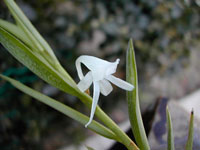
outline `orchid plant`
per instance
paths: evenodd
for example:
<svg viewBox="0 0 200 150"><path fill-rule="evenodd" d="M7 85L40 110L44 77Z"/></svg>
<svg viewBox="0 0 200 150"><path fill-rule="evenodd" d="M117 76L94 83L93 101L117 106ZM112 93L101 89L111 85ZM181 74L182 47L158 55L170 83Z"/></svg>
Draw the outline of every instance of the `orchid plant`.
<svg viewBox="0 0 200 150"><path fill-rule="evenodd" d="M78 58L75 63L79 78L80 78L80 82L77 85L74 80L61 65L48 44L34 27L18 6L13 0L4 0L16 22L16 24L11 23L4 20L0 19L0 42L17 60L23 64L43 80L63 91L80 99L84 105L91 109L90 118L77 110L74 109L33 89L9 77L0 74L1 78L9 82L18 89L43 103L53 108L71 118L77 121L81 124L100 135L121 143L130 150L150 150L141 115L139 103L136 62L135 61L135 55L132 40L129 41L126 60L126 78L127 82L120 79L112 75L116 72L117 66L119 62L119 58L114 62L109 62L96 57L83 55ZM106 96L113 90L111 83L127 91L127 96L129 115L132 130L136 140L135 144L102 109L97 105L100 93ZM193 116L192 116L189 135L187 145L187 150L191 150L192 146L193 120ZM168 140L170 144L168 150L173 149L173 134L169 134ZM93 82L93 98L85 92L91 85ZM84 76L81 67L81 63L85 65L90 71ZM172 133L170 114L168 113L168 119L169 133ZM93 120L94 114L101 122Z"/></svg>
<svg viewBox="0 0 200 150"><path fill-rule="evenodd" d="M112 75L112 74L116 72L116 69L118 64L120 60L118 59L114 62L113 63L97 58L93 56L89 56L83 55L84 56L80 56L76 61L76 66L78 74L79 77L81 81L78 84L78 88L83 92L87 90L91 85L93 82L93 98L91 112L89 122L84 126L86 127L90 124L93 118L98 101L100 93L101 93L105 96L107 96L113 90L112 86L109 82L109 81L114 84L123 89L128 91L132 91L134 87L134 86ZM81 63L82 63L90 70L84 77L83 75L81 67Z"/></svg>

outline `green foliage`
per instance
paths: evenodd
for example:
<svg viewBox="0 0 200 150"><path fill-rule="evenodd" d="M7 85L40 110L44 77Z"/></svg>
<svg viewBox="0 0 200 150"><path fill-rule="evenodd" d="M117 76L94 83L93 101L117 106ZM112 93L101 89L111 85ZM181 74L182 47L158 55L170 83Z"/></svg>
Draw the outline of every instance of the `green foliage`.
<svg viewBox="0 0 200 150"><path fill-rule="evenodd" d="M73 80L57 61L54 57L53 51L49 48L47 44L32 25L23 13L18 7L13 0L9 1L5 0L5 1L16 21L22 32L27 35L27 36L30 41L25 45L26 41L25 42L24 37L20 37L18 33L14 36L12 34L13 28L16 29L17 27L6 22L1 21L0 28L0 41L5 48L19 61L26 66L37 75L50 84L64 91L65 92L78 97L89 107L91 107L91 97L81 92ZM15 86L27 94L28 94L48 105L65 114L77 121L85 124L88 118L84 117L81 113L73 111L70 107L65 106L58 102L45 96L40 94L12 79L4 76L0 76L9 81ZM136 150L138 149L134 142L104 113L98 106L96 109L96 116L112 131L107 134L113 134L110 136L117 141L121 142L130 150ZM92 124L90 128L100 134L106 130L101 130L101 126L94 127L94 129ZM33 48L29 43L30 42L34 44ZM5 25L8 24L8 27Z"/></svg>
<svg viewBox="0 0 200 150"><path fill-rule="evenodd" d="M40 77L47 82L53 85L58 88L63 89L67 92L73 95L75 94L75 84L68 80L62 76L54 69L42 58L40 56L38 53L36 54L30 49L20 41L17 39L12 35L2 28L0 26L0 41L15 58L30 69L31 70Z"/></svg>
<svg viewBox="0 0 200 150"><path fill-rule="evenodd" d="M94 150L94 149L88 146L85 147L89 150Z"/></svg>
<svg viewBox="0 0 200 150"><path fill-rule="evenodd" d="M56 58L53 52L53 51L48 44L42 37L39 33L34 27L28 19L21 10L16 4L14 1L15 0L5 0L5 2L13 16L14 17L17 24L22 31L23 29L23 33L27 35L26 36L21 38L21 39L27 41L25 40L30 40L30 45L36 52L36 50L41 51L46 51L46 57L48 57L49 63L51 63L56 66L59 63Z"/></svg>
<svg viewBox="0 0 200 150"><path fill-rule="evenodd" d="M169 111L167 106L166 111L167 125L168 132L167 137L167 142L168 144L167 149L170 150L174 150L175 149L174 146L174 139L173 130L171 118L170 112Z"/></svg>
<svg viewBox="0 0 200 150"><path fill-rule="evenodd" d="M0 19L0 26L10 33L11 33L15 36L17 37L27 45L30 45L28 46L33 47L33 44L32 43L27 36L23 31L23 30L16 25L7 21Z"/></svg>
<svg viewBox="0 0 200 150"><path fill-rule="evenodd" d="M168 68L173 68L172 64L181 63L172 60L180 60L189 54L189 48L199 42L194 38L187 37L197 37L199 34L193 31L199 27L199 23L194 21L196 20L196 14L199 14L199 8L193 2L187 6L183 1L179 3L172 1L165 2L143 1L133 2L129 0L124 1L120 0L114 2L100 1L93 1L89 3L65 1L61 3L57 1L51 5L51 1L42 1L38 3L35 1L27 1L27 4L37 10L37 16L34 22L39 29L57 50L58 55L64 63L62 63L71 73L75 72L71 66L74 58L81 53L80 48L82 43L91 39L95 39L95 31L101 31L105 37L110 37L105 39L92 50L92 52L96 49L95 54L105 57L112 57L123 53L123 49L125 49L128 37L133 37L137 51L137 56L139 61L138 70L142 72L141 77L146 74L149 66L162 68L163 63L158 55L163 54L170 61L175 63L164 64L164 71ZM25 17L13 0L5 0L10 10L16 21L16 25L7 21L0 19L0 41L8 50L16 58L44 80L50 84L68 93L79 97L89 108L91 103L91 97L83 93L79 93L73 80L58 62L51 48L39 33L32 25L29 20ZM137 134L139 143L145 143L148 148L148 144L140 114L139 105L137 76L131 79L130 74L137 75L134 51L132 49L132 61L134 62L127 65L129 68L131 64L133 73L128 71L127 75L136 87L136 91L132 95L128 94L130 120L133 128L137 128ZM1 111L11 118L16 117L19 112L15 109L9 113L8 106L13 106L15 102L23 96L18 98L15 93L11 99L12 100L1 102L7 105L1 105ZM117 128L108 117L103 118L101 115L105 113L98 107L95 115L107 126L112 133L117 130L118 136L122 133ZM3 1L0 1L0 17L10 19L4 8ZM60 6L72 6L74 12L66 11L60 11ZM0 56L4 63L9 65L9 61L1 55ZM191 131L192 125L190 125L190 130L188 140L193 136ZM134 107L138 108L136 112L130 112ZM47 113L47 117L41 119L43 122L49 118ZM100 48L104 53L98 54ZM20 110L24 107L19 103ZM115 50L115 52L109 51L110 48ZM8 120L13 124L15 124L13 120ZM134 127L134 120L138 125ZM5 89L2 93L0 89L0 94L5 93ZM21 131L20 136L25 134ZM191 143L186 145L191 147ZM139 137L141 134L144 139ZM0 70L4 70L3 66ZM33 106L29 105L30 109ZM124 139L128 137L124 136Z"/></svg>
<svg viewBox="0 0 200 150"><path fill-rule="evenodd" d="M138 91L138 85L137 72L137 68L135 59L135 55L134 51L133 44L132 40L130 40L128 45L126 61L126 79L129 83L133 84L135 88L133 91L129 92L127 92L127 99L128 103L129 117L131 124L132 130L137 143L138 144L140 149L143 150L150 150L150 149L145 131L141 115L139 100Z"/></svg>
<svg viewBox="0 0 200 150"><path fill-rule="evenodd" d="M84 125L88 122L89 118L86 116L71 108L51 98L36 91L30 88L15 80L5 76L1 75L0 76L0 77L9 82L15 87L25 93L29 95L43 103L53 108L71 118L75 120ZM101 135L108 138L117 140L117 138L113 133L113 132L103 126L95 121L93 121L88 127L88 128Z"/></svg>
<svg viewBox="0 0 200 150"><path fill-rule="evenodd" d="M188 137L186 145L185 150L192 150L193 144L193 140L194 126L194 114L193 109L190 116L189 128Z"/></svg>

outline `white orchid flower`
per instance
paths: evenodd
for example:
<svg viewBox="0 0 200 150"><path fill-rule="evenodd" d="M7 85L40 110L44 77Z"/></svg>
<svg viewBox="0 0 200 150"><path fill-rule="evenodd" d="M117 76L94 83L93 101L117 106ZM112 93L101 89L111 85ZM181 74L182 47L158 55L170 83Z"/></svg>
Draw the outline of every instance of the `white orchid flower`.
<svg viewBox="0 0 200 150"><path fill-rule="evenodd" d="M78 84L78 88L83 92L87 90L91 85L93 82L93 99L90 116L89 122L84 126L86 127L92 122L96 108L98 101L100 93L100 92L105 96L106 96L111 93L111 92L113 89L112 84L111 86L110 82L121 88L125 90L132 91L134 87L133 85L118 78L112 75L112 74L116 72L117 66L120 60L121 59L118 59L114 62L109 62L98 58L93 56L83 55L84 56L80 56L76 61L76 67L80 81ZM81 67L81 63L82 63L90 70L84 77Z"/></svg>

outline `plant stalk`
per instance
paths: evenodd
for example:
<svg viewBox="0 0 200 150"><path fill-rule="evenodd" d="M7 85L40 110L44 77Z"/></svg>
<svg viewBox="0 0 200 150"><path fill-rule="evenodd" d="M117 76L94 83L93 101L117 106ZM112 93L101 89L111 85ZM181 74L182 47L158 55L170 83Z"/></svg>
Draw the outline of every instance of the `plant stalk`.
<svg viewBox="0 0 200 150"><path fill-rule="evenodd" d="M103 122L110 130L114 132L119 139L121 143L125 145L128 150L139 150L139 149L135 143L130 139L124 131L120 129L118 125L105 113L99 106L97 106L95 114L95 116ZM87 99L87 102L88 102L89 102L89 106L88 103L87 104L85 105L89 107L90 109L92 100L90 96L84 93L84 94L79 95L78 98L83 101L83 100Z"/></svg>

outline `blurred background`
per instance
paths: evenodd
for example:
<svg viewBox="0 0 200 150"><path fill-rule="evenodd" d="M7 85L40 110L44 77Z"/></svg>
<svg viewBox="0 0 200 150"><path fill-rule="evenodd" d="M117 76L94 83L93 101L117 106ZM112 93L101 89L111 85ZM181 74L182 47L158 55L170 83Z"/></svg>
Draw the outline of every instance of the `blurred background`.
<svg viewBox="0 0 200 150"><path fill-rule="evenodd" d="M109 61L114 61L120 57L120 63L116 75L125 80L125 65L126 51L129 38L133 39L137 62L139 81L141 107L143 111L160 96L166 96L170 98L178 99L200 88L200 81L199 77L200 71L200 0L172 0L168 1L160 0L156 1L152 0L117 0L113 1L101 0L71 1L73 0L42 0L38 1L32 0L16 0L17 3L38 30L53 48L54 52L63 66L77 83L79 81L74 64L77 57L84 54L96 56ZM81 125L70 119L58 112L20 92L7 83L0 81L0 144L1 150L23 149L54 150L73 143L78 144L94 133L87 130ZM0 44L0 72L6 75L14 78L39 91L60 101L88 115L90 110L89 110L76 98L62 92L45 83L17 61ZM99 105L118 123L122 122L128 118L125 94L123 90L116 88L108 97L100 96ZM3 1L0 1L0 18L13 22L13 19Z"/></svg>

